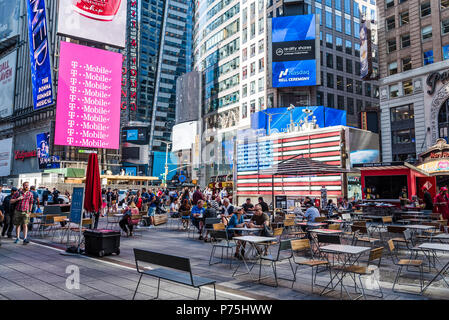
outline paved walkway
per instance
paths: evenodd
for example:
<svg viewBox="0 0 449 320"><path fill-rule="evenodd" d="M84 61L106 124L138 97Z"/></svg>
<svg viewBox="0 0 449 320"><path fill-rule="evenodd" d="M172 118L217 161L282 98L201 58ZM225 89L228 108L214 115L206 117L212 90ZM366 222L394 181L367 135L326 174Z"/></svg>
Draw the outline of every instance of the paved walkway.
<svg viewBox="0 0 449 320"><path fill-rule="evenodd" d="M64 245L52 243L47 239L36 238L30 245L14 244L10 239L3 239L0 251L0 299L131 299L138 280L132 248L140 248L189 257L192 263L193 273L217 279L217 299L248 299L262 300L267 299L299 300L312 299L339 299L340 292L333 292L325 296L319 296L320 287L315 287L314 294L310 290L310 269L298 271L297 280L291 289L291 281L280 280L277 288L255 282L247 275L232 277L234 267L230 269L228 264L217 264L208 266L211 244L195 239L187 238L186 232L168 229L163 225L152 229L139 230L139 235L131 238L121 237L121 252L119 256L113 255L101 258L62 255ZM449 290L443 287L442 281L427 290L424 296L404 293L395 293L391 291L392 281L397 269L386 259L382 260L381 284L385 300L410 299L449 299ZM162 281L160 299L196 299L198 290ZM144 277L135 299L150 299L156 295L157 280L150 277ZM68 275L65 270L69 266L77 266L80 272L80 289L70 289L65 285ZM279 265L278 272L285 277L292 277L288 262ZM271 271L268 266L263 269L263 274L271 277L262 281L267 284L275 284ZM202 290L201 299L213 299L213 289L206 288ZM328 283L328 274L322 273L317 278L318 284ZM418 283L418 278L409 274L404 281ZM396 288L416 292L416 288L406 287L400 285ZM378 299L369 295L368 299ZM349 298L343 294L344 299Z"/></svg>

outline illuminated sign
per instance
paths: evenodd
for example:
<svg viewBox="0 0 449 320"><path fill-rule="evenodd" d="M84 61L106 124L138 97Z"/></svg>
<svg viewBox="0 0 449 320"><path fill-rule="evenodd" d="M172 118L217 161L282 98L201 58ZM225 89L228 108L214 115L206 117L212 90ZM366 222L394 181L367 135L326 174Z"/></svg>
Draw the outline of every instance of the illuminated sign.
<svg viewBox="0 0 449 320"><path fill-rule="evenodd" d="M37 157L36 149L32 151L14 151L14 159L16 160L20 160L24 161L24 159L28 158Z"/></svg>

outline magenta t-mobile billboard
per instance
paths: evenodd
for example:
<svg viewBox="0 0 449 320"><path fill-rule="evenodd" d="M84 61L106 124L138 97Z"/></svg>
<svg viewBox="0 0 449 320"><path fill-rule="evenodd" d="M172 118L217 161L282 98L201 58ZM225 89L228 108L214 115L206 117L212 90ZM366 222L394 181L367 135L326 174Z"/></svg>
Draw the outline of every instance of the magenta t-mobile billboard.
<svg viewBox="0 0 449 320"><path fill-rule="evenodd" d="M120 112L122 55L117 53L65 42L61 42L57 102L55 137L55 144L84 147L112 149L119 149Z"/></svg>

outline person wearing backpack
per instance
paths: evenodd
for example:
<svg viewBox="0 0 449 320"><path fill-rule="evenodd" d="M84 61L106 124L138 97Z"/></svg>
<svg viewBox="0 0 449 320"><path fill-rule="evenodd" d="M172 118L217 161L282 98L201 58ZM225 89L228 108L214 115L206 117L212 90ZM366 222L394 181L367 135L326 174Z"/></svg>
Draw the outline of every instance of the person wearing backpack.
<svg viewBox="0 0 449 320"><path fill-rule="evenodd" d="M17 192L17 188L13 187L11 190L11 194L7 195L3 200L3 204L2 204L4 215L4 219L2 231L1 235L3 237L7 236L8 238L12 238L13 225L12 220L13 222L13 217L15 206L10 203L11 198L13 194Z"/></svg>

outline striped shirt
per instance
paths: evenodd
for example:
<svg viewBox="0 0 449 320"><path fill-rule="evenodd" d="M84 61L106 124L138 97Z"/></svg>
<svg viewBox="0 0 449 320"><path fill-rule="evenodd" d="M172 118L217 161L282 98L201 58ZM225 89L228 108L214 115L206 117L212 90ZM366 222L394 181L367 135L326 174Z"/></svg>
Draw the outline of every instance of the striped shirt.
<svg viewBox="0 0 449 320"><path fill-rule="evenodd" d="M33 194L29 191L25 193L21 192L17 192L13 195L11 199L15 199L21 197L19 196L23 196L23 199L16 202L16 205L15 210L23 212L30 212L33 202Z"/></svg>

